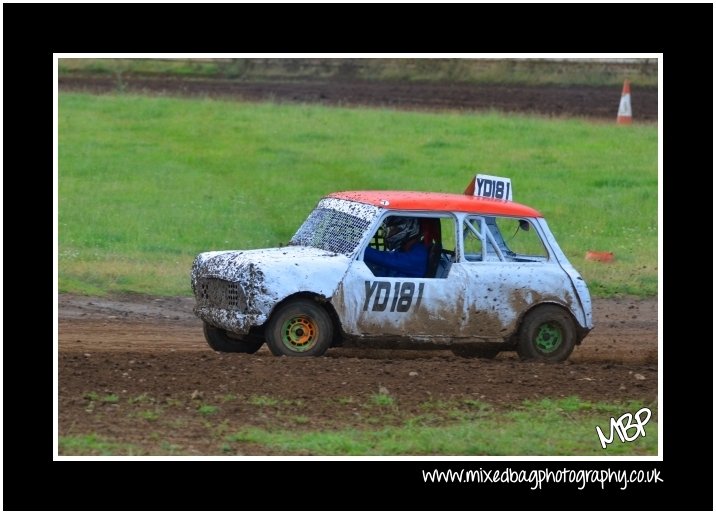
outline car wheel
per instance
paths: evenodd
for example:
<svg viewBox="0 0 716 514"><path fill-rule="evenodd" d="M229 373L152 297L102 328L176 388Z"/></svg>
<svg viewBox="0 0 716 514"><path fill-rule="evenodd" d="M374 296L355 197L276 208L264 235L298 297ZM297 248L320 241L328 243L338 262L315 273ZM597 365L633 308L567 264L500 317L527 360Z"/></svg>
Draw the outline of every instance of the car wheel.
<svg viewBox="0 0 716 514"><path fill-rule="evenodd" d="M570 314L560 307L552 305L545 305L536 308L525 316L520 329L517 351L520 357L527 360L537 360L551 362L558 362L566 360L572 352L576 343L576 329L575 324Z"/></svg>
<svg viewBox="0 0 716 514"><path fill-rule="evenodd" d="M479 345L472 345L467 344L463 345L457 345L451 348L453 355L466 358L475 358L494 359L500 352L500 350L489 348L480 347Z"/></svg>
<svg viewBox="0 0 716 514"><path fill-rule="evenodd" d="M214 350L219 352L240 353L247 353L252 354L258 351L263 344L263 341L255 338L241 338L241 336L232 334L222 329L215 327L204 322L203 330L205 338L209 346Z"/></svg>
<svg viewBox="0 0 716 514"><path fill-rule="evenodd" d="M319 356L324 354L330 345L333 337L333 325L331 319L326 310L314 302L303 299L297 299L279 307L272 315L267 326L266 333L267 344L272 353L277 356Z"/></svg>

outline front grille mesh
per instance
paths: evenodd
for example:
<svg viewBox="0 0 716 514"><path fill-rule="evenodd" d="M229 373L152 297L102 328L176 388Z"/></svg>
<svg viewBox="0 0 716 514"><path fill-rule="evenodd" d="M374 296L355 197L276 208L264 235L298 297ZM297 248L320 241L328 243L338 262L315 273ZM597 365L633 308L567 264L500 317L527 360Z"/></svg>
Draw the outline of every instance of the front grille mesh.
<svg viewBox="0 0 716 514"><path fill-rule="evenodd" d="M196 294L196 299L199 307L211 307L232 310L244 311L247 306L245 294L242 287L237 283L215 278L201 278L197 281Z"/></svg>

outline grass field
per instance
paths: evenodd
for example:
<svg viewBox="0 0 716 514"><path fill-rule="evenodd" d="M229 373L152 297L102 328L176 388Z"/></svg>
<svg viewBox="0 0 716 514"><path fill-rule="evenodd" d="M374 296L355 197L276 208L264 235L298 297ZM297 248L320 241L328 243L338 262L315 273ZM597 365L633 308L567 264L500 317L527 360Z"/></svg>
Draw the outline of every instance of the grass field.
<svg viewBox="0 0 716 514"><path fill-rule="evenodd" d="M194 255L204 250L270 247L286 243L322 195L333 191L355 189L406 189L461 193L476 171L512 177L515 200L540 209L569 259L584 275L594 296L636 295L648 296L657 294L657 125L622 126L578 120L556 120L497 114L439 114L297 105L256 104L124 95L102 96L62 93L59 98L59 291L86 294L133 292L163 295L190 295L189 270ZM586 250L613 250L617 259L612 265L584 261Z"/></svg>
<svg viewBox="0 0 716 514"><path fill-rule="evenodd" d="M202 442L205 455L242 455L247 447L266 455L368 456L375 455L461 455L484 456L526 455L539 456L596 456L603 457L656 455L658 448L657 406L651 405L652 415L643 436L636 437L633 429L628 433L634 440L623 442L616 437L604 450L596 433L597 425L608 439L610 434L609 420L644 407L640 402L596 403L571 397L555 400L526 401L508 411L473 399L427 402L421 405L419 414L404 413L400 402L389 396L365 399L341 398L336 401L349 401L356 406L355 413L368 427L341 427L307 430L303 428L314 420L302 413L302 400L289 401L271 397L217 397L209 404L199 402L155 399L144 395L132 398L88 392L83 396L87 412L100 421L113 419L116 426L145 427L145 430L128 430L121 440L89 432L59 437L60 455L187 455L187 440L173 435L179 429L193 428L194 442ZM241 403L249 405L271 424L271 428L244 425L240 428L224 417Z"/></svg>

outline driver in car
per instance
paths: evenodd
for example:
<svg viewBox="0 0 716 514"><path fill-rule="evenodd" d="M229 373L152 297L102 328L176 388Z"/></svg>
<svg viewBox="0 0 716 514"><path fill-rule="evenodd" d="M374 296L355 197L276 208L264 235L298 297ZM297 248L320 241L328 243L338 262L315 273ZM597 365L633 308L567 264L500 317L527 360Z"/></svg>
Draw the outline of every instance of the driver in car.
<svg viewBox="0 0 716 514"><path fill-rule="evenodd" d="M388 251L380 251L370 247L366 247L364 260L376 276L401 277L424 277L427 269L428 259L428 250L422 242L419 219L414 217L390 216L384 221L383 226L386 244Z"/></svg>

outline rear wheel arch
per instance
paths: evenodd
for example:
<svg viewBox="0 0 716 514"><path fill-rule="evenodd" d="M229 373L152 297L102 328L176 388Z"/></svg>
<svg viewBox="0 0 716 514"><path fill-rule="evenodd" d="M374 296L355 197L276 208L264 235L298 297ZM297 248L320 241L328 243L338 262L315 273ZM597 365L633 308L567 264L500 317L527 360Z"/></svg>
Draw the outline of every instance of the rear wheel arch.
<svg viewBox="0 0 716 514"><path fill-rule="evenodd" d="M530 308L522 312L515 326L517 327L513 337L518 337L519 329L522 325L525 318L532 312L544 306L553 306L560 309L566 313L572 320L578 333L581 331L581 327L576 318L569 308L563 304L555 301L544 301L530 307ZM579 344L578 340L577 344Z"/></svg>
<svg viewBox="0 0 716 514"><path fill-rule="evenodd" d="M534 306L525 312L519 321L516 332L512 339L513 345L522 359L533 359L552 362L560 362L566 360L571 354L575 346L580 343L583 336L580 327L571 311L566 307L555 302L544 302Z"/></svg>

